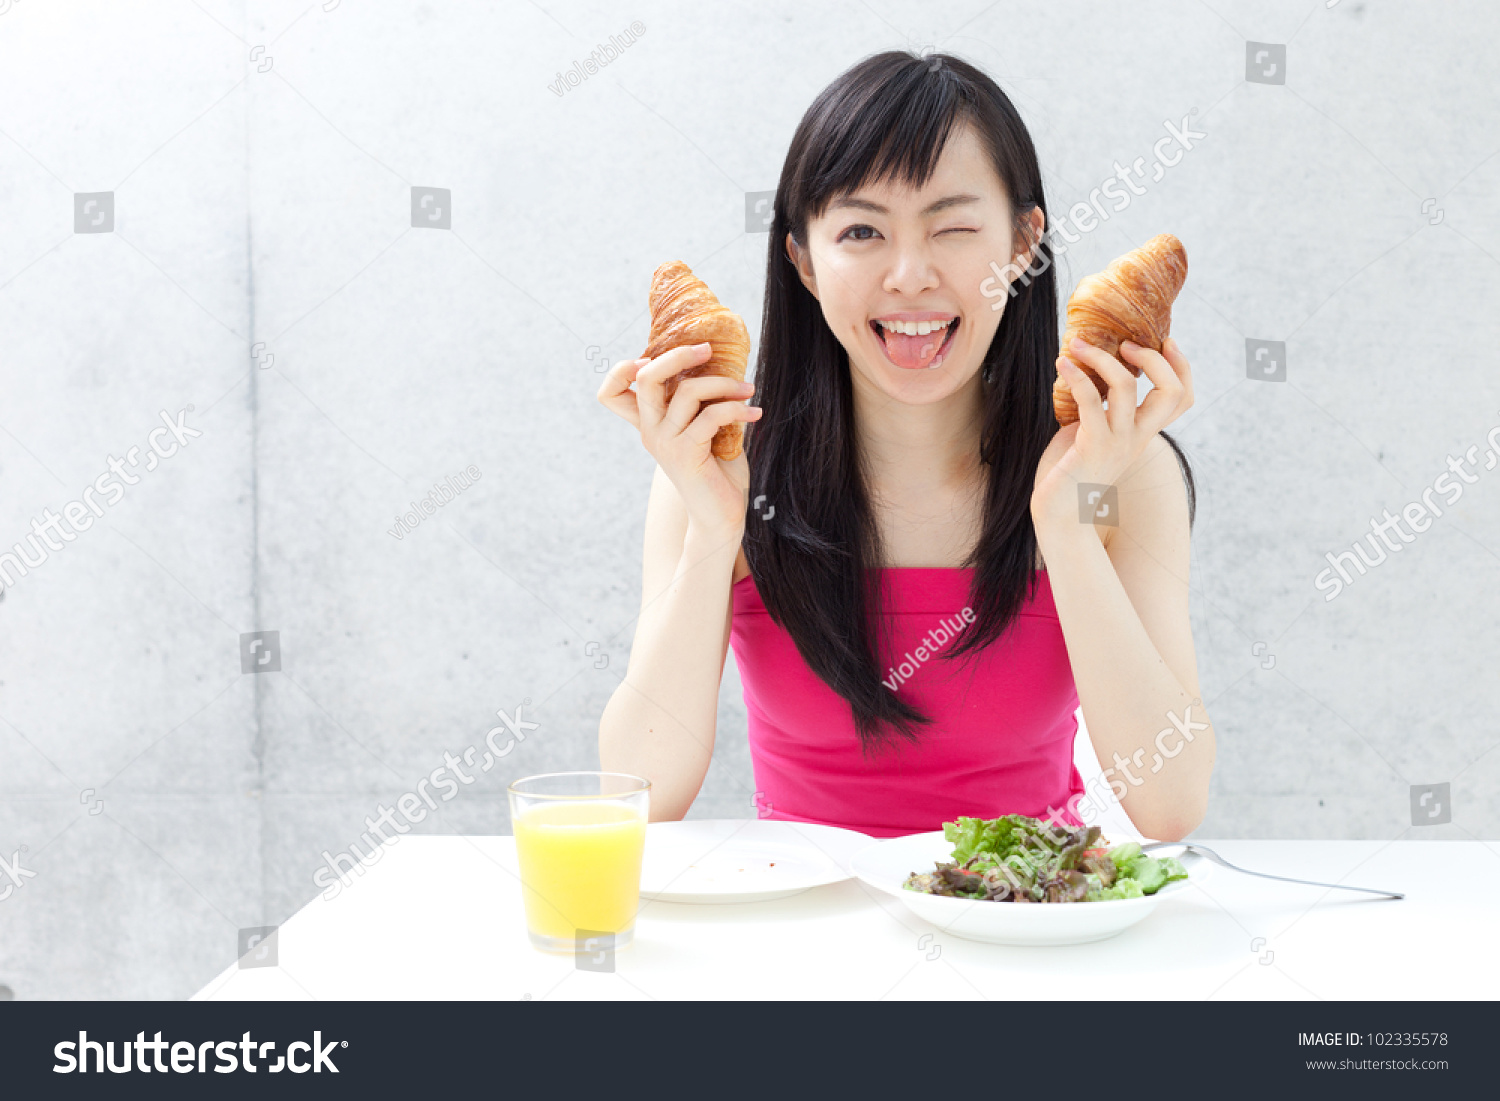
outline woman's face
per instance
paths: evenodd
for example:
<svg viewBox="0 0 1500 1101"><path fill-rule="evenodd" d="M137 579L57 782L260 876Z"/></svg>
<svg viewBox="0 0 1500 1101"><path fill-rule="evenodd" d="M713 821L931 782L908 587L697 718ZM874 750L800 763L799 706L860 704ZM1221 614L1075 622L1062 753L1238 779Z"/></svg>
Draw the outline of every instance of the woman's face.
<svg viewBox="0 0 1500 1101"><path fill-rule="evenodd" d="M920 191L882 181L837 198L808 227L808 250L799 249L788 234L787 249L805 284L820 303L825 320L848 354L857 390L869 387L907 404L928 404L948 397L974 379L1000 321L1009 294L994 274L1019 258L1024 268L1026 239L1013 232L1011 204L973 126L962 125L952 132L933 174ZM1040 234L1042 213L1034 210L1033 233Z"/></svg>

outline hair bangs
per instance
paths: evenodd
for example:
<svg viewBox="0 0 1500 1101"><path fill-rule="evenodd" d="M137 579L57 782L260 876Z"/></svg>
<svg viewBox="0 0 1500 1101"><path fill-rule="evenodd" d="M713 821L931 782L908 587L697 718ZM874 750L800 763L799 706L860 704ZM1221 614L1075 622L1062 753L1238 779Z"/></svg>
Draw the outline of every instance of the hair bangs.
<svg viewBox="0 0 1500 1101"><path fill-rule="evenodd" d="M917 190L924 186L934 173L950 136L971 115L958 83L942 68L934 70L908 64L890 64L871 86L846 88L843 95L831 96L818 112L825 141L812 150L800 194L793 194L790 213L795 236L802 240L808 221L821 215L835 199L853 194L866 185L890 182Z"/></svg>

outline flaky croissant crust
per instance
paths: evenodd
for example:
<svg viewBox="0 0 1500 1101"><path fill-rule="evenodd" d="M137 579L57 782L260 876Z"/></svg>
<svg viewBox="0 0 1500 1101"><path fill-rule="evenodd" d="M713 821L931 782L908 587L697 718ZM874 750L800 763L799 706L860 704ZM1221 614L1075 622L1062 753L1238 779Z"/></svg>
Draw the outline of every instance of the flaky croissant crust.
<svg viewBox="0 0 1500 1101"><path fill-rule="evenodd" d="M648 345L642 356L651 360L678 346L708 342L711 346L710 358L704 363L688 369L666 381L665 396L669 403L682 379L707 375L744 379L751 345L746 325L737 314L723 306L709 288L680 260L662 264L654 273L649 298L651 320ZM711 443L716 458L730 460L742 452L743 424L736 422L718 429ZM730 399L711 399L703 404Z"/></svg>
<svg viewBox="0 0 1500 1101"><path fill-rule="evenodd" d="M1067 355L1069 343L1075 336L1117 357L1121 342L1129 340L1159 352L1170 331L1171 307L1186 280L1187 260L1181 241L1169 234L1160 234L1142 246L1114 260L1103 272L1083 278L1067 304L1067 327L1062 339L1061 353ZM1053 387L1054 410L1060 426L1078 421L1077 405L1067 382L1060 375ZM1094 383L1101 396L1107 397L1108 385L1093 369L1081 363L1077 364ZM1123 364L1138 378L1141 369L1122 360Z"/></svg>

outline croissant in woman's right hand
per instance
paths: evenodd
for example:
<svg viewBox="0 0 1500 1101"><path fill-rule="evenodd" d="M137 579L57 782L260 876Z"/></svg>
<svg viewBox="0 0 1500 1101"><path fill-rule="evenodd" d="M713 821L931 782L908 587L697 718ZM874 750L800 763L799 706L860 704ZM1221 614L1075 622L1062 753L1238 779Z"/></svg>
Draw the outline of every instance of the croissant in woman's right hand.
<svg viewBox="0 0 1500 1101"><path fill-rule="evenodd" d="M712 351L708 343L675 347L654 359L623 360L611 369L598 393L598 401L639 430L643 444L675 486L687 507L690 526L723 538L736 537L744 528L749 477L748 462L743 451L730 461L716 459L711 451L715 434L727 424L755 422L763 411L745 402L754 392L754 384L714 374L681 379L669 403L666 398L667 382L686 370L707 362Z"/></svg>

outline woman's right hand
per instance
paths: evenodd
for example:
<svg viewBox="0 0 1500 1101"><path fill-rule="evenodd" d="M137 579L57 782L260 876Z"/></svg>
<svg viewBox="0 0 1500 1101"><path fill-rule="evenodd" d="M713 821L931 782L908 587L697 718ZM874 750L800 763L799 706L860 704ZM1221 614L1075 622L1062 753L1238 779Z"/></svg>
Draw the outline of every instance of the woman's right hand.
<svg viewBox="0 0 1500 1101"><path fill-rule="evenodd" d="M639 429L643 444L683 497L691 526L729 539L743 531L749 478L748 462L744 452L731 461L718 460L712 455L711 442L718 429L734 422L754 422L763 411L745 403L755 390L753 384L721 376L702 376L681 380L669 405L664 384L686 369L705 363L712 353L709 343L676 347L653 360L621 361L611 369L598 393L600 403Z"/></svg>

